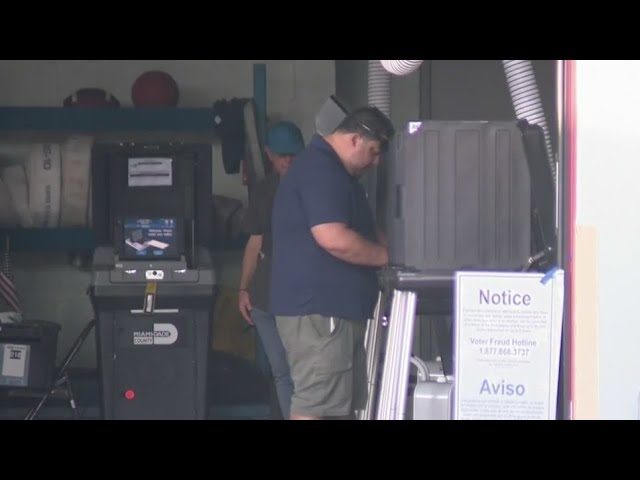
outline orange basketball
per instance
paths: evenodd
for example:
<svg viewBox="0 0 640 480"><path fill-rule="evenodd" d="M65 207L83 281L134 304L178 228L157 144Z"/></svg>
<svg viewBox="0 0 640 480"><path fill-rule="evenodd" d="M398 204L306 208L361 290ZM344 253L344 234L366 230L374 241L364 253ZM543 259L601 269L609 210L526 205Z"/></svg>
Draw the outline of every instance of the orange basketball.
<svg viewBox="0 0 640 480"><path fill-rule="evenodd" d="M138 77L132 86L132 100L134 105L138 107L170 107L177 106L179 97L179 90L177 84L173 78L165 72L159 71L148 71Z"/></svg>

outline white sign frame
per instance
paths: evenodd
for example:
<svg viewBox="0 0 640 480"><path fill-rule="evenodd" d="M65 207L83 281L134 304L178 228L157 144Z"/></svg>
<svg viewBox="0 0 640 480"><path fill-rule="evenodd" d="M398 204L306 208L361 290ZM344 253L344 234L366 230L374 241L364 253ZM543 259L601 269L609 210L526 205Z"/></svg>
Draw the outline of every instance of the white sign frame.
<svg viewBox="0 0 640 480"><path fill-rule="evenodd" d="M490 419L535 420L555 419L564 300L564 270L554 269L548 273L510 272L456 272L455 285L454 352L455 383L453 397L453 418L472 420Z"/></svg>

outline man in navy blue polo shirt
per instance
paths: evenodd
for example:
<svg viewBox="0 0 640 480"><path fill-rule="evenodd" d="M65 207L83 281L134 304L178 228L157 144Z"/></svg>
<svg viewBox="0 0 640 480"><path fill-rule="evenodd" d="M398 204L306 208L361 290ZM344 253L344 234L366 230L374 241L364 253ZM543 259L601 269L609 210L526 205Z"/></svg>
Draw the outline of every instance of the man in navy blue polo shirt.
<svg viewBox="0 0 640 480"><path fill-rule="evenodd" d="M324 137L316 135L299 155L281 182L274 201L272 220L272 260L270 302L287 355L294 384L290 419L317 419L331 417L352 418L353 412L366 405L367 385L364 340L367 320L372 316L378 293L376 269L389 263L387 247L378 230L364 190L359 179L366 170L377 163L394 133L392 122L376 107L364 107L353 112L345 118L333 133Z"/></svg>

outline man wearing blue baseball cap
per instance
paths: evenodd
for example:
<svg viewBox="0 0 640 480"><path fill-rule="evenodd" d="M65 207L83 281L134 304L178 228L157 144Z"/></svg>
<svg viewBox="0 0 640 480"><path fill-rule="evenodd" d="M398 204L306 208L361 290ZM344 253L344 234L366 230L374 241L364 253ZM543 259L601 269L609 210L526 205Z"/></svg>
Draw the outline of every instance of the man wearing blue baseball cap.
<svg viewBox="0 0 640 480"><path fill-rule="evenodd" d="M244 252L239 290L239 310L248 323L255 326L270 364L281 413L285 420L289 418L293 384L290 373L286 354L277 329L274 316L268 309L271 256L271 215L273 200L281 178L285 175L295 155L304 148L303 136L299 128L291 121L280 121L271 126L267 131L265 150L273 171L257 184L250 198L249 206L245 220L245 231L250 236Z"/></svg>

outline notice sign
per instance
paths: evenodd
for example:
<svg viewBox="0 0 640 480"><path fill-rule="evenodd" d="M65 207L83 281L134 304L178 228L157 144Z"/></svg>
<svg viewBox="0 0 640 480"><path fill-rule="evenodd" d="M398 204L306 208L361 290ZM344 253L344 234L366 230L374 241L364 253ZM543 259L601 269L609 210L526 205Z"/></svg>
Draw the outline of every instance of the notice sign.
<svg viewBox="0 0 640 480"><path fill-rule="evenodd" d="M499 272L456 272L454 419L505 419L514 420L555 419L564 294L564 271L557 269L548 274Z"/></svg>

